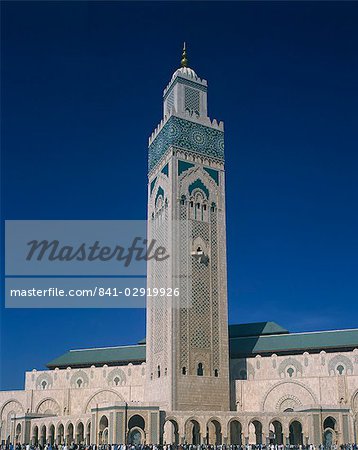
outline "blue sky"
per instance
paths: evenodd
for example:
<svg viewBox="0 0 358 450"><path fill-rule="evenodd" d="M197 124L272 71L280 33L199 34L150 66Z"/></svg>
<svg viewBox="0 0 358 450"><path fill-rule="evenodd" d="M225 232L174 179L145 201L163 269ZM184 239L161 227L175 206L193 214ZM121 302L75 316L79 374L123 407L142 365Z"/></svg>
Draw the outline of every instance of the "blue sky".
<svg viewBox="0 0 358 450"><path fill-rule="evenodd" d="M211 117L225 121L226 141L229 320L233 323L273 320L294 331L357 327L358 276L357 146L358 4L353 2L227 2L130 2L23 2L2 2L2 23L2 217L6 219L143 219L146 215L147 138L160 120L162 113L161 93L179 63L182 42L187 40L190 65L209 82L209 112ZM115 345L136 342L145 334L145 310L7 310L1 309L1 389L22 388L24 370L42 369L45 363L70 348Z"/></svg>

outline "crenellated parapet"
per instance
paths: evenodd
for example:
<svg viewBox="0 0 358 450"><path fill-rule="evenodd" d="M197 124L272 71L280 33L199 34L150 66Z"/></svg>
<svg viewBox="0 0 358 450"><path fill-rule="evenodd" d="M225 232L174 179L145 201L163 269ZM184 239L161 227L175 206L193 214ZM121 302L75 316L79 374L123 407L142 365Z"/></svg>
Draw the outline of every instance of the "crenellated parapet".
<svg viewBox="0 0 358 450"><path fill-rule="evenodd" d="M164 115L164 117L157 126L150 136L148 140L149 147L158 135L164 126L171 117L171 116L175 116L180 118L198 123L204 126L210 127L223 132L224 130L224 122L216 119L211 119L208 117L193 117L193 113L186 111L182 112L176 111L174 107Z"/></svg>
<svg viewBox="0 0 358 450"><path fill-rule="evenodd" d="M170 81L166 87L163 92L163 99L167 96L176 83L180 82L189 86L191 86L204 91L206 93L208 84L207 80L199 78L193 70L189 68L180 68L174 73Z"/></svg>

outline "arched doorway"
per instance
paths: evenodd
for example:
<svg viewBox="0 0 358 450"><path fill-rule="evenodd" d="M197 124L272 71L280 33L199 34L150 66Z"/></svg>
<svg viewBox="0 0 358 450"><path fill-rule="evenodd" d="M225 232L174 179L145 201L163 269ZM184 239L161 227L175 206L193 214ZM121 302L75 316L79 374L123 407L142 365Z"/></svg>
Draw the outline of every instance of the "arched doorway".
<svg viewBox="0 0 358 450"><path fill-rule="evenodd" d="M221 425L216 419L211 419L207 424L207 433L206 438L207 444L214 445L221 445L222 442Z"/></svg>
<svg viewBox="0 0 358 450"><path fill-rule="evenodd" d="M328 416L324 421L323 425L323 429L329 429L336 430L336 427L337 423L335 419L331 416Z"/></svg>
<svg viewBox="0 0 358 450"><path fill-rule="evenodd" d="M91 444L91 423L90 420L87 424L86 431L86 444L89 445Z"/></svg>
<svg viewBox="0 0 358 450"><path fill-rule="evenodd" d="M324 420L323 425L323 444L326 449L331 449L334 444L335 444L336 438L336 433L337 423L335 419L331 416L329 416Z"/></svg>
<svg viewBox="0 0 358 450"><path fill-rule="evenodd" d="M128 440L129 440L129 444L134 445L140 445L144 443L144 433L142 429L137 427L134 427L130 430Z"/></svg>
<svg viewBox="0 0 358 450"><path fill-rule="evenodd" d="M269 434L270 444L281 445L283 444L283 434L282 423L277 420L275 420L270 423L269 430Z"/></svg>
<svg viewBox="0 0 358 450"><path fill-rule="evenodd" d="M143 417L140 415L136 414L131 417L130 418L128 422L128 442L137 445L144 443L145 437L144 430L145 432L145 421Z"/></svg>
<svg viewBox="0 0 358 450"><path fill-rule="evenodd" d="M15 434L15 443L22 443L22 439L21 432L22 430L20 422L18 425L17 423Z"/></svg>
<svg viewBox="0 0 358 450"><path fill-rule="evenodd" d="M179 428L177 423L176 420L172 419L167 419L164 425L164 443L169 444L179 445Z"/></svg>
<svg viewBox="0 0 358 450"><path fill-rule="evenodd" d="M241 423L237 420L232 420L230 423L230 444L233 445L242 445L242 427Z"/></svg>
<svg viewBox="0 0 358 450"><path fill-rule="evenodd" d="M71 445L74 441L74 427L72 423L69 423L67 427L66 439L66 443L67 445Z"/></svg>
<svg viewBox="0 0 358 450"><path fill-rule="evenodd" d="M258 445L262 444L262 423L257 420L253 420L249 425L249 444L253 444Z"/></svg>
<svg viewBox="0 0 358 450"><path fill-rule="evenodd" d="M34 426L33 428L32 435L32 443L33 445L37 446L38 442L38 426Z"/></svg>
<svg viewBox="0 0 358 450"><path fill-rule="evenodd" d="M103 415L100 420L99 425L99 445L108 444L108 438L109 434L108 425L108 420L107 416Z"/></svg>
<svg viewBox="0 0 358 450"><path fill-rule="evenodd" d="M49 432L48 441L52 446L55 442L55 427L53 424L49 427Z"/></svg>
<svg viewBox="0 0 358 450"><path fill-rule="evenodd" d="M43 448L45 446L46 442L46 427L44 424L41 428L40 438L40 442Z"/></svg>
<svg viewBox="0 0 358 450"><path fill-rule="evenodd" d="M76 443L79 444L83 444L84 442L84 426L82 422L80 422L77 424L76 431Z"/></svg>
<svg viewBox="0 0 358 450"><path fill-rule="evenodd" d="M185 438L188 444L199 445L201 442L200 426L198 422L193 419L191 419L187 421L185 429Z"/></svg>
<svg viewBox="0 0 358 450"><path fill-rule="evenodd" d="M302 425L299 421L295 420L293 421L292 421L289 427L289 441L290 445L303 445Z"/></svg>
<svg viewBox="0 0 358 450"><path fill-rule="evenodd" d="M64 428L63 424L60 423L57 427L57 443L60 444L64 444Z"/></svg>
<svg viewBox="0 0 358 450"><path fill-rule="evenodd" d="M334 431L330 429L326 429L324 432L323 439L323 444L325 449L331 449L333 445L334 441L334 437L333 436Z"/></svg>

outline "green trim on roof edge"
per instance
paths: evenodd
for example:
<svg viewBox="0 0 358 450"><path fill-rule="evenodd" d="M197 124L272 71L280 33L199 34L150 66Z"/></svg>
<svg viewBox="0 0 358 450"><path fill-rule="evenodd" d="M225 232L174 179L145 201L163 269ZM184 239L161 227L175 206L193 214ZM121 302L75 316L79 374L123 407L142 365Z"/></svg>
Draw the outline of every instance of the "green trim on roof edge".
<svg viewBox="0 0 358 450"><path fill-rule="evenodd" d="M88 367L92 365L102 365L106 364L111 365L121 365L130 363L130 362L139 364L145 361L146 355L146 349L145 345L133 345L129 346L125 346L89 349L77 350L71 350L48 363L47 368L64 367Z"/></svg>
<svg viewBox="0 0 358 450"><path fill-rule="evenodd" d="M229 338L238 337L259 336L263 335L282 334L287 334L290 332L275 322L268 321L270 322L258 322L246 324L237 324L229 325Z"/></svg>
<svg viewBox="0 0 358 450"><path fill-rule="evenodd" d="M343 351L351 350L358 347L358 329L325 331L302 333L291 333L273 322L263 322L254 324L230 325L229 330L230 339L229 344L231 359L236 358L253 357L257 355L284 354L309 352L330 351L336 350ZM146 355L145 338L136 345L77 350L71 350L48 363L47 368L85 367L106 365L124 365L129 363L140 364L145 361ZM246 335L252 333L254 329L262 329L262 335ZM275 328L279 332L275 334L270 334Z"/></svg>
<svg viewBox="0 0 358 450"><path fill-rule="evenodd" d="M339 330L303 333L292 333L277 335L269 335L242 337L235 337L230 339L230 358L237 358L260 355L281 354L294 354L306 352L318 352L324 350L329 351L338 350L351 350L358 347L358 328L351 330Z"/></svg>

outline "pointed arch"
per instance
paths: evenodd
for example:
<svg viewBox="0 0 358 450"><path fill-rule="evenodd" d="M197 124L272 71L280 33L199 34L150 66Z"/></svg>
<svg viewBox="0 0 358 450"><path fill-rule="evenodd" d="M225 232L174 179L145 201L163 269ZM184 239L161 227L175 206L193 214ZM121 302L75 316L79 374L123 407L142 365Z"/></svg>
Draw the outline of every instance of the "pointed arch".
<svg viewBox="0 0 358 450"><path fill-rule="evenodd" d="M183 173L183 175L180 181L180 193L184 195L191 195L195 187L199 188L201 184L205 189L201 189L206 194L205 190L209 194L211 199L217 204L217 186L215 182L207 172L203 168L199 166L195 166L194 168ZM200 183L196 184L198 180Z"/></svg>
<svg viewBox="0 0 358 450"><path fill-rule="evenodd" d="M318 402L315 395L312 390L312 389L298 381L289 379L289 380L281 381L275 384L268 389L262 401L261 406L261 411L273 411L279 400L285 395L290 396L290 397L295 396L299 400L302 405L317 404Z"/></svg>
<svg viewBox="0 0 358 450"><path fill-rule="evenodd" d="M24 409L21 403L17 400L13 398L8 400L3 404L3 405L0 410L0 419L3 419L5 414L7 415L10 411L14 411L14 413L23 413Z"/></svg>
<svg viewBox="0 0 358 450"><path fill-rule="evenodd" d="M60 406L57 401L50 397L41 400L38 404L35 409L36 412L42 414L48 414L59 415L60 413Z"/></svg>
<svg viewBox="0 0 358 450"><path fill-rule="evenodd" d="M84 408L84 413L89 413L92 406L92 405L102 403L108 403L113 401L116 402L124 402L124 400L122 396L117 392L113 390L109 389L102 389L100 390L99 390L90 397L87 401Z"/></svg>
<svg viewBox="0 0 358 450"><path fill-rule="evenodd" d="M358 413L358 389L354 391L352 396L351 399L351 407L354 412Z"/></svg>

